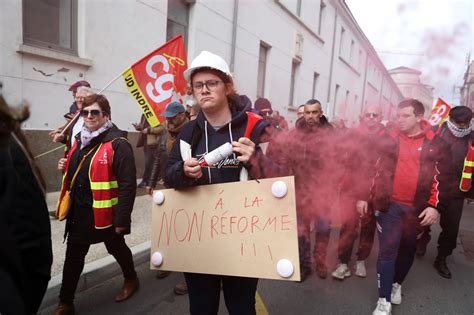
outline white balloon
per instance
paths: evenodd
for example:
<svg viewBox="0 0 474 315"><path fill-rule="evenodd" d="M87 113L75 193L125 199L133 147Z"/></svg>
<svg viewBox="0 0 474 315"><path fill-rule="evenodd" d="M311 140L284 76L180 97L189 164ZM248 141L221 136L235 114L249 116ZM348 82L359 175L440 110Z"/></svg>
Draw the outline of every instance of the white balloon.
<svg viewBox="0 0 474 315"><path fill-rule="evenodd" d="M155 191L153 195L153 200L156 204L160 205L163 204L165 197L163 192L161 191Z"/></svg>
<svg viewBox="0 0 474 315"><path fill-rule="evenodd" d="M290 260L286 259L280 259L277 264L277 272L280 276L284 278L288 278L292 276L294 272L294 267Z"/></svg>
<svg viewBox="0 0 474 315"><path fill-rule="evenodd" d="M287 195L288 189L288 188L285 182L283 181L277 181L273 183L271 188L273 196L277 198L282 198Z"/></svg>
<svg viewBox="0 0 474 315"><path fill-rule="evenodd" d="M163 261L163 258L160 252L156 251L157 252L154 252L151 258L151 263L156 267L162 266L161 265Z"/></svg>

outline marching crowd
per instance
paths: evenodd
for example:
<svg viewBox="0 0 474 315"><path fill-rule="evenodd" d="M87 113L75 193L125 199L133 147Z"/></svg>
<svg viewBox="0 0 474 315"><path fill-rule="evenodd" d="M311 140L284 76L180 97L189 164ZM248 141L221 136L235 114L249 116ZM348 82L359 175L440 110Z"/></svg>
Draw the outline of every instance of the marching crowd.
<svg viewBox="0 0 474 315"><path fill-rule="evenodd" d="M434 129L424 120L424 105L413 98L398 103L396 122L382 125L383 111L379 105L365 106L356 127L346 128L342 120L328 121L318 100L312 98L298 108L296 124L292 129L266 98L258 98L253 105L247 96L237 94L227 63L217 55L203 50L192 62L184 74L193 103L183 105L176 101L169 103L162 115L167 122L152 128L143 117L134 127L140 134L138 146L144 148L145 168L139 188L146 188L150 194L158 184L177 189L193 186L293 175L295 180L298 236L301 282L314 272L323 279L329 275L342 281L353 273L360 277L368 277L365 262L372 249L376 232L379 240L377 271L379 297L373 314L391 314L392 304L402 303L401 289L417 254L423 256L429 241L430 226L440 221L442 231L438 240L438 254L433 266L439 275L448 279L452 276L445 260L455 248L465 198L470 197L474 159L473 134L471 128L472 111L466 106L454 107L443 124ZM66 116L68 123L50 133L53 141L66 143L65 157L59 160L57 168L64 173L60 198L55 216L66 219L65 237L67 244L59 302L55 314L74 314L74 292L84 265L84 259L91 244L103 242L110 254L114 256L123 271L124 283L115 300L119 302L130 298L139 287L131 252L124 239L124 235L130 233L131 215L137 187L135 164L132 147L125 132L112 123L111 106L105 96L95 94L87 81L80 81L71 86L75 102ZM191 314L217 314L222 289L229 314L255 314L255 297L258 279L232 276L184 273L185 282L175 285L176 294L189 294ZM19 300L10 302L11 310L21 309L17 314L35 312L40 302L31 300L32 292L22 281L11 276L12 287L17 287ZM331 229L331 211L338 207L341 218L338 245L338 266L327 266L326 259ZM26 149L19 153L30 167L20 181L28 181L31 187L30 195L38 200L43 207L40 175L30 158ZM203 166L200 160L204 155L228 141L232 144L233 152L220 166ZM21 133L17 126L11 128L2 145L2 151L23 146L21 139L8 136ZM42 243L45 265L51 261L51 243ZM48 276L43 269L37 287L44 293ZM353 247L359 237L354 269L350 267ZM170 272L158 271L157 278L166 277Z"/></svg>

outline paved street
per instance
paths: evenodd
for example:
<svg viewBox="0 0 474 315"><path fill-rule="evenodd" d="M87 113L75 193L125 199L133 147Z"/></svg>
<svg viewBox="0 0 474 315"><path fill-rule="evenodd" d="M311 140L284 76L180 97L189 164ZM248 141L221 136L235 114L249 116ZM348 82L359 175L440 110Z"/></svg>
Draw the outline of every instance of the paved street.
<svg viewBox="0 0 474 315"><path fill-rule="evenodd" d="M453 280L447 280L440 277L431 265L436 254L436 239L440 228L435 227L432 240L425 258L417 258L406 282L403 286L403 304L393 307L393 314L474 314L474 261L473 257L474 205L465 206L458 247L448 263L453 273ZM342 282L331 279L322 280L313 275L303 283L292 283L280 281L260 280L258 291L264 306L259 304L259 314L299 314L371 314L377 299L377 293L375 273L375 251L368 261L368 277L364 279L353 276ZM168 278L160 280L156 279L146 263L137 267L142 287L131 300L119 304L112 301L123 280L119 275L93 288L78 294L76 301L77 314L188 314L188 296L175 296L172 290L173 286L183 279L182 274L174 273ZM335 237L331 238L330 249L331 255L327 264L332 267L335 263ZM40 314L52 314L54 306L42 310ZM222 299L220 314L227 314Z"/></svg>

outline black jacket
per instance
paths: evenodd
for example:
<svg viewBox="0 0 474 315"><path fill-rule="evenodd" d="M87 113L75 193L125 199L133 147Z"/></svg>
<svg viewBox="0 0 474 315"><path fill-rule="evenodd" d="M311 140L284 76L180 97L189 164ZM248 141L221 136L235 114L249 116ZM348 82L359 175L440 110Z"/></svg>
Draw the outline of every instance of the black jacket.
<svg viewBox="0 0 474 315"><path fill-rule="evenodd" d="M310 128L303 117L297 120L296 127L289 132L286 139L281 146L281 152L287 156L286 162L291 174L295 176L296 200L298 215L311 215L329 211L329 205L333 203L336 195L336 183L339 177L337 159L335 148L336 133L332 125L328 123L326 118L323 115L320 120L320 124L315 128Z"/></svg>
<svg viewBox="0 0 474 315"><path fill-rule="evenodd" d="M419 175L417 181L417 186L413 206L419 212L423 211L426 207L430 206L438 209L440 212L445 211L448 201L451 189L450 179L452 175L449 148L445 141L438 136L432 131L428 130L425 134L421 149L420 166ZM377 166L372 193L372 200L374 205L374 209L384 211L388 209L393 190L393 182L399 154L399 136L396 132L392 132L389 139L381 149L381 155Z"/></svg>
<svg viewBox="0 0 474 315"><path fill-rule="evenodd" d="M115 125L112 128L93 139L89 145L80 150L80 132L76 137L78 147L71 156L68 171L70 181L77 168L82 157L86 154L100 142L104 143L114 140L113 145L114 155L112 167L118 182L119 189L118 202L115 212L113 226L105 229L95 229L92 205L92 192L90 187L89 174L89 168L94 153L90 154L86 159L71 190L72 205L68 215L67 220L65 236L69 233L69 237L68 241L91 244L101 242L113 238L115 234L114 227L127 227L126 235L130 233L131 215L136 194L136 175L135 162L132 148L129 142L126 140L127 132L119 130Z"/></svg>
<svg viewBox="0 0 474 315"><path fill-rule="evenodd" d="M472 132L468 135L464 137L460 138L454 136L448 128L446 123L443 123L439 128L435 129L435 133L439 135L446 142L449 147L451 155L451 162L452 170L451 185L452 189L450 197L456 199L470 198L474 198L474 189L472 189L467 192L462 192L459 188L463 170L464 166L464 160L466 156L468 151L468 147L469 143L474 144L474 132Z"/></svg>
<svg viewBox="0 0 474 315"><path fill-rule="evenodd" d="M49 215L43 192L33 165L28 158L23 146L12 135L6 139L6 145L0 146L0 314L35 314L39 307L49 280L52 261L52 251Z"/></svg>
<svg viewBox="0 0 474 315"><path fill-rule="evenodd" d="M382 124L377 132L370 134L364 128L360 126L358 128L350 129L343 135L339 146L337 147L338 155L342 160L341 165L344 169L342 178L341 193L354 199L369 201L370 191L373 179L376 173L376 163L380 156L381 147L389 140L389 133Z"/></svg>
<svg viewBox="0 0 474 315"><path fill-rule="evenodd" d="M243 165L237 158L235 154L231 155L218 165L203 168L203 175L198 181L184 176L183 167L184 160L190 157L194 157L198 159L207 153L215 149L226 142L238 141L238 139L244 135L248 120L246 112L251 110L251 101L245 96L235 96L230 99L230 107L232 115L232 121L216 130L208 123L203 113L199 113L196 119L186 124L179 135L175 144L171 152L167 163L165 177L165 186L172 188L181 188L189 186L231 182L239 181L245 174L247 169L253 178L263 178L278 175L275 169L277 167L271 160L264 156L258 145L260 138L264 133L268 123L263 120L259 121L253 130L249 138L257 145L255 154L250 163Z"/></svg>

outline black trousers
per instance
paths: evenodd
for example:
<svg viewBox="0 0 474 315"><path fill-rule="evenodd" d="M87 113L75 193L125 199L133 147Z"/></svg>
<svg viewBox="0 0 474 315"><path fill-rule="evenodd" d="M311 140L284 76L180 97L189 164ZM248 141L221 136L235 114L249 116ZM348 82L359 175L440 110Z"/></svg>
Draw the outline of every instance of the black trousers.
<svg viewBox="0 0 474 315"><path fill-rule="evenodd" d="M373 246L376 224L373 208L371 203L369 203L367 214L362 217L360 217L356 209L356 200L354 199L348 200L344 204L346 208L342 209L341 218L342 221L338 245L338 256L341 263L348 264L352 255L354 243L358 235L359 222L360 220L360 230L359 245L357 255L357 260L364 260L369 256Z"/></svg>
<svg viewBox="0 0 474 315"><path fill-rule="evenodd" d="M258 279L254 278L201 274L189 273L184 273L185 278L188 288L190 307L190 313L193 315L210 315L218 313L220 298L220 291L222 286L226 306L230 315L252 315L256 314L255 305L256 301L255 298L257 287Z"/></svg>
<svg viewBox="0 0 474 315"><path fill-rule="evenodd" d="M453 251L456 247L460 221L462 216L462 212L464 204L464 199L451 199L449 203L447 210L441 214L440 220L440 224L442 231L439 236L438 241L438 255L445 257L451 255Z"/></svg>
<svg viewBox="0 0 474 315"><path fill-rule="evenodd" d="M60 301L66 303L73 303L78 282L84 266L85 257L91 244L81 244L68 242L67 245L65 261L63 269L63 275L62 284L59 297ZM126 244L123 235L118 235L110 240L104 242L108 252L110 254L116 259L119 264L126 279L132 279L137 277L135 270L132 253Z"/></svg>
<svg viewBox="0 0 474 315"><path fill-rule="evenodd" d="M144 172L142 178L142 179L145 183L149 184L151 172L152 172L154 158L154 154L156 150L158 147L155 143L155 145L149 145L145 144L144 147L144 159L145 165Z"/></svg>

